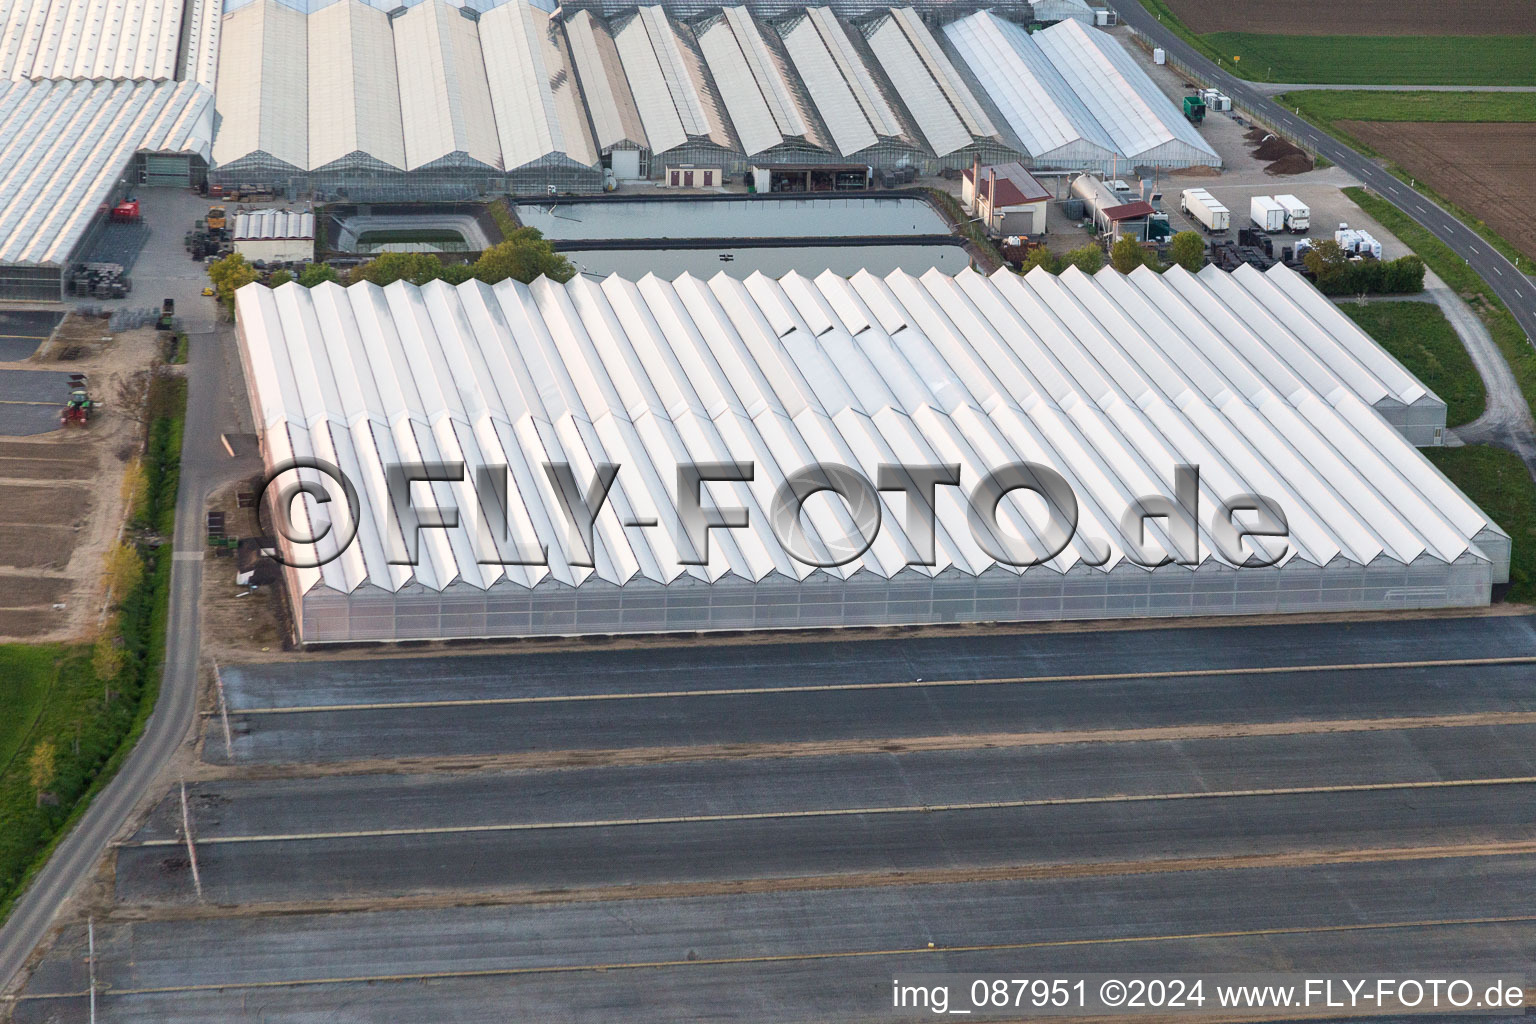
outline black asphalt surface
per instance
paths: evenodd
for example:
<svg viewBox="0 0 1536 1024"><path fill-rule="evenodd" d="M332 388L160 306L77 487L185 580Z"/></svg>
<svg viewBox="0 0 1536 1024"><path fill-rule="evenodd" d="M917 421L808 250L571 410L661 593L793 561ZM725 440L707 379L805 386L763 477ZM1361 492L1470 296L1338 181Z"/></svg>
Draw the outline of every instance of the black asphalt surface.
<svg viewBox="0 0 1536 1024"><path fill-rule="evenodd" d="M62 319L63 313L44 311L0 311L0 362L18 362L28 359L47 338Z"/></svg>
<svg viewBox="0 0 1536 1024"><path fill-rule="evenodd" d="M187 787L196 835L201 839L326 833L379 828L456 828L498 823L538 823L899 806L933 806L994 801L1043 800L1364 784L1423 783L1536 776L1535 724L1484 727L1419 728L1128 742L1063 744L822 756L717 759L536 771L388 775L378 774L193 783ZM175 839L181 832L180 800L169 794L132 838L136 842Z"/></svg>
<svg viewBox="0 0 1536 1024"><path fill-rule="evenodd" d="M1278 128L1329 159L1401 209L1462 257L1488 284L1510 310L1530 341L1536 337L1536 283L1466 225L1368 158L1275 103L1251 84L1226 72L1193 49L1136 0L1108 0L1122 21L1136 28L1185 65L1197 69L1211 84L1233 98L1234 104L1258 113Z"/></svg>
<svg viewBox="0 0 1536 1024"><path fill-rule="evenodd" d="M1102 878L1054 879L626 901L151 922L96 927L107 1021L177 1024L215 1020L390 1022L535 1020L540 1022L863 1021L932 1019L932 1013L894 1015L887 1005L891 978L946 972L1012 977L1086 972L1120 974L1283 969L1334 973L1358 964L1383 973L1481 971L1531 974L1536 967L1536 927L1510 899L1531 884L1528 858L1486 857L1251 871L1199 871ZM84 928L71 928L39 974L14 1016L19 1024L84 1019L85 999L47 997L85 991ZM303 979L321 984L250 988Z"/></svg>
<svg viewBox="0 0 1536 1024"><path fill-rule="evenodd" d="M0 436L28 436L58 430L60 423L60 410L68 398L68 374L33 370L0 370Z"/></svg>

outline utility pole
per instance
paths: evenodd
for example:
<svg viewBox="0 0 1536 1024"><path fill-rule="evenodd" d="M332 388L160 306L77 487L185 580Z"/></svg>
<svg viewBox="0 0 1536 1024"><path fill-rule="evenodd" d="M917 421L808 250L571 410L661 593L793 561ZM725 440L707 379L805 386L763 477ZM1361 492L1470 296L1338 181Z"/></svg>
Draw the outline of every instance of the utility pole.
<svg viewBox="0 0 1536 1024"><path fill-rule="evenodd" d="M180 784L180 797L184 836L186 843L197 897L200 901L203 895L201 886L199 869L190 822L190 817L184 779Z"/></svg>
<svg viewBox="0 0 1536 1024"><path fill-rule="evenodd" d="M88 960L89 982L89 1004L90 1024L96 1024L96 987L94 941L94 923L93 918L88 918Z"/></svg>
<svg viewBox="0 0 1536 1024"><path fill-rule="evenodd" d="M227 705L221 673L216 658L213 664L223 732L228 760L233 763L232 737L227 712Z"/></svg>

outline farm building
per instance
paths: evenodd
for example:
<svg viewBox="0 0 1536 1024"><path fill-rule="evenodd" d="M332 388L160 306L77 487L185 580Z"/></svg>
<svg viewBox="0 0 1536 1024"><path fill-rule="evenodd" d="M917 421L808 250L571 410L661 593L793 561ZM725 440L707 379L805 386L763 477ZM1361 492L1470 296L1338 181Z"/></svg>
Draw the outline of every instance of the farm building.
<svg viewBox="0 0 1536 1024"><path fill-rule="evenodd" d="M113 3L72 0L13 0L5 5L0 20L5 35L0 56L0 79L196 81L211 88L214 83L221 5L213 0L137 0Z"/></svg>
<svg viewBox="0 0 1536 1024"><path fill-rule="evenodd" d="M233 219L231 239L236 251L252 262L277 263L307 262L313 260L315 252L315 220L312 212L268 209L238 212Z"/></svg>
<svg viewBox="0 0 1536 1024"><path fill-rule="evenodd" d="M1000 114L1019 150L1039 168L1106 170L1120 154L1114 142L1025 29L984 10L946 26L945 33Z"/></svg>
<svg viewBox="0 0 1536 1024"><path fill-rule="evenodd" d="M1018 160L1032 167L1103 168L1132 157L1172 168L1185 158L1181 148L1115 134L1050 52L1020 26L1032 18L1028 7L1010 8L1018 23L992 9L934 28L960 11L905 7L853 12L849 8L633 6L609 12L533 0L230 0L218 29L222 43L212 181L229 186L264 185L281 192L368 202L468 199L504 191L520 194L598 191L609 173L615 181L670 180L672 170L692 170L714 182L756 166L860 163L881 172L912 168L923 173ZM1179 120L1172 104L1162 97L1155 119ZM1151 117L1146 96L1129 117ZM1195 161L1213 163L1215 153L1200 151ZM1123 89L1104 102L1128 103ZM1106 35L1093 46L1121 47ZM957 68L950 47L965 59Z"/></svg>
<svg viewBox="0 0 1536 1024"><path fill-rule="evenodd" d="M1021 155L1005 142L971 90L950 61L931 31L912 8L895 8L864 23L863 29L868 46L887 80L916 123L920 134L939 165L950 168L968 166L978 159L991 164L1016 159Z"/></svg>
<svg viewBox="0 0 1536 1024"><path fill-rule="evenodd" d="M0 85L0 255L0 299L59 302L68 270L88 249L104 218L101 213L126 195L131 183L190 184L208 164L213 126L213 97L208 89L194 81L66 81L22 79Z"/></svg>
<svg viewBox="0 0 1536 1024"><path fill-rule="evenodd" d="M313 537L333 511L339 527L316 546L284 542L285 575L299 640L312 642L1416 608L1487 604L1492 584L1507 578L1510 540L1372 407L1383 393L1413 394L1412 379L1366 363L1340 325L1288 270L1154 274L944 274L696 278L409 286L246 287L238 294L240 347L268 469L297 456L334 463L356 486L356 539L338 551L348 504L303 498L298 530ZM876 481L880 464L959 466L960 485L908 491L935 512L931 532L908 515L907 498L845 484L854 505L828 495L806 501L798 517L769 517L779 487L805 466L843 466ZM464 478L431 485L436 505L461 511L453 527L410 530L391 520L387 464L463 462ZM1065 481L1046 506L973 489L1001 465L1043 464ZM586 537L567 520L569 487L583 493L602 463L619 468ZM1241 538L1223 525L1223 508L1268 509L1271 529ZM750 462L732 481L692 484L680 465ZM718 513L712 530L685 527L691 496ZM1053 533L1042 509L1076 506L1076 529ZM1198 481L1175 482L1178 465L1198 466ZM567 484L545 464L570 466Z"/></svg>
<svg viewBox="0 0 1536 1024"><path fill-rule="evenodd" d="M1075 21L1064 21L1031 36L1068 85L1102 127L1117 152L1131 165L1172 168L1200 165L1220 166L1220 157L1121 45L1110 36Z"/></svg>
<svg viewBox="0 0 1536 1024"><path fill-rule="evenodd" d="M1048 206L1053 194L1019 164L1015 163L969 168L962 173L962 202L968 212L980 219L989 233L997 236L1020 235L1038 235L1046 233Z"/></svg>
<svg viewBox="0 0 1536 1024"><path fill-rule="evenodd" d="M510 0L486 10L433 0L387 10L356 0L342 0L308 11L277 0L254 0L224 14L218 99L221 127L215 144L213 181L230 185L262 183L280 190L346 193L350 197L452 199L493 191L592 190L601 187L599 161L562 34L550 32L549 9L523 0Z"/></svg>

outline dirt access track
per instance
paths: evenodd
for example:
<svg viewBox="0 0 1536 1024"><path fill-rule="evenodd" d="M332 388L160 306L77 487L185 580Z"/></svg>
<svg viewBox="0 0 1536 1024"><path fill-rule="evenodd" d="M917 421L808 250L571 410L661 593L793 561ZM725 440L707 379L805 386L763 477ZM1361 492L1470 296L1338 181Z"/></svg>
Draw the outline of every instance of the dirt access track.
<svg viewBox="0 0 1536 1024"><path fill-rule="evenodd" d="M1197 33L1234 32L1293 35L1536 35L1536 5L1527 0L1371 0L1210 0L1165 0L1186 27Z"/></svg>
<svg viewBox="0 0 1536 1024"><path fill-rule="evenodd" d="M1536 128L1536 123L1454 123L1341 121L1340 127L1392 160L1447 199L1478 217L1529 257L1536 261Z"/></svg>

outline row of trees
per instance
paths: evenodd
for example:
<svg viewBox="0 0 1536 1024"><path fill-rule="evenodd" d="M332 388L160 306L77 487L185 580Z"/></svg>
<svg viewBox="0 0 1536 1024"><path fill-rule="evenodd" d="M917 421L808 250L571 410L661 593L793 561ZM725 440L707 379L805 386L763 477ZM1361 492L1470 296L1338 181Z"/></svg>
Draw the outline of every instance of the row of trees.
<svg viewBox="0 0 1536 1024"><path fill-rule="evenodd" d="M386 252L350 270L344 283L369 282L380 286L403 280L420 285L440 279L454 285L474 279L491 284L508 279L528 283L542 275L560 283L569 280L576 272L567 259L551 247L537 229L524 226L509 233L503 241L485 250L474 263L444 263L437 254L428 252ZM234 253L210 264L208 274L221 302L232 311L235 292L245 285L260 280L261 274L240 254ZM296 279L301 286L311 288L324 282L343 283L337 271L327 264L318 263L306 265ZM269 275L268 284L275 288L295 280L290 271L280 269Z"/></svg>
<svg viewBox="0 0 1536 1024"><path fill-rule="evenodd" d="M1408 294L1422 291L1425 265L1417 255L1410 254L1390 261L1368 260L1353 261L1337 242L1324 239L1315 244L1303 255L1303 262L1314 275L1318 289L1328 295L1393 294Z"/></svg>
<svg viewBox="0 0 1536 1024"><path fill-rule="evenodd" d="M1090 242L1059 257L1043 247L1033 250L1020 267L1023 274L1040 267L1053 274L1059 274L1072 265L1090 275L1102 268L1106 261L1103 249L1096 242ZM1115 270L1128 274L1142 265L1160 273L1167 269L1154 252L1143 246L1130 236L1124 236L1110 248L1108 262ZM1190 271L1198 271L1205 263L1205 242L1201 235L1191 230L1175 234L1170 242L1169 255L1172 265L1179 265Z"/></svg>

